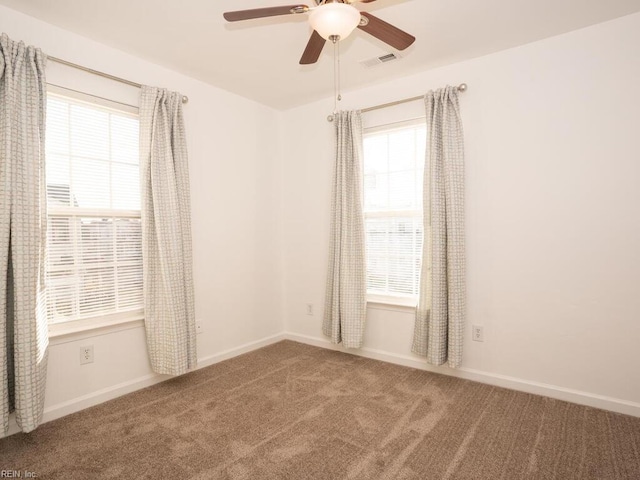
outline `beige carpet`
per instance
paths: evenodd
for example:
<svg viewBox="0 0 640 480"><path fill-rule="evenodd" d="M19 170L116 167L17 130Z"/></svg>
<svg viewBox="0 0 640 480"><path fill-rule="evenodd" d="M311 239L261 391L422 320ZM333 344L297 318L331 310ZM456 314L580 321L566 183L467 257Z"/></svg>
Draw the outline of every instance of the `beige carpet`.
<svg viewBox="0 0 640 480"><path fill-rule="evenodd" d="M31 471L45 479L331 479L640 479L640 419L299 344L285 341L49 423L30 434L19 434L0 440L0 469Z"/></svg>

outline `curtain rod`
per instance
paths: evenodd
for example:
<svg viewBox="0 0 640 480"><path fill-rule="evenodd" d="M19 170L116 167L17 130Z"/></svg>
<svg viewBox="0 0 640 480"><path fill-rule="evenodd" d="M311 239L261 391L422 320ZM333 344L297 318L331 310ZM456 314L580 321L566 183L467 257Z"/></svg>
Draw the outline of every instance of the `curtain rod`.
<svg viewBox="0 0 640 480"><path fill-rule="evenodd" d="M360 110L362 114L363 113L394 106L415 101L424 99L424 95L418 96L409 98L387 103L365 108ZM456 88L460 92L465 92L468 88L466 83L462 83ZM327 117L327 121L332 122L334 118L333 114Z"/></svg>
<svg viewBox="0 0 640 480"><path fill-rule="evenodd" d="M125 84L138 88L142 88L142 84L96 70L77 64L55 57L51 56L47 56L48 59L57 63L65 65L74 68L99 76L112 80ZM182 103L184 104L188 103L188 97L183 95L182 99Z"/></svg>

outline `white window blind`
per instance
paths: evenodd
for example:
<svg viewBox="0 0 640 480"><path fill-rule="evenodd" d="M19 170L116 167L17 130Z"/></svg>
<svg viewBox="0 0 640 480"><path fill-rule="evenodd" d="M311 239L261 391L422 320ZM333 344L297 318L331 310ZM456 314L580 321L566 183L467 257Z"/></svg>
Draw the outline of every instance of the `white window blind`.
<svg viewBox="0 0 640 480"><path fill-rule="evenodd" d="M138 119L136 115L56 95L49 94L47 103L46 134L46 170L48 209L47 256L46 269L48 317L50 324L142 310L142 264L140 208Z"/></svg>
<svg viewBox="0 0 640 480"><path fill-rule="evenodd" d="M367 292L370 297L417 299L421 264L423 234L422 217L424 163L426 139L426 128L423 122L416 122L366 131L364 137L364 207L367 257Z"/></svg>

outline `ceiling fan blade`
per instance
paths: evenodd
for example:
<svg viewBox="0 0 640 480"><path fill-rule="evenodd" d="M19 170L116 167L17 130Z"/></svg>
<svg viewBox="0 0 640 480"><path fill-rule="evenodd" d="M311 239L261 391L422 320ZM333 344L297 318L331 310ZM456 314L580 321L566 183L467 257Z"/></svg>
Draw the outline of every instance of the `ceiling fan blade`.
<svg viewBox="0 0 640 480"><path fill-rule="evenodd" d="M390 45L398 50L404 50L415 42L415 37L384 21L366 12L360 12L362 16L368 19L368 25L361 25L358 27L364 31Z"/></svg>
<svg viewBox="0 0 640 480"><path fill-rule="evenodd" d="M322 51L326 41L315 29L309 41L301 58L299 63L303 65L312 64L317 62Z"/></svg>
<svg viewBox="0 0 640 480"><path fill-rule="evenodd" d="M230 22L240 21L244 20L284 15L302 13L306 12L310 9L307 5L297 4L296 5L280 6L237 11L229 12L225 12L223 15L226 20Z"/></svg>

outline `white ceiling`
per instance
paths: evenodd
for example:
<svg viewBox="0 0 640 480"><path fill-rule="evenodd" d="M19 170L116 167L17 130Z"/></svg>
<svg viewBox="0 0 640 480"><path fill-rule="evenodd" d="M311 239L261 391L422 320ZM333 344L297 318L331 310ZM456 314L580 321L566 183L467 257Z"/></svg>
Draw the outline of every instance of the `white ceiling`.
<svg viewBox="0 0 640 480"><path fill-rule="evenodd" d="M221 17L224 11L293 4L291 0L43 0L0 0L6 6L127 52L179 71L227 90L276 108L285 109L332 95L333 82L332 46L327 44L317 65L300 66L298 62L311 32L306 14L255 20L229 24ZM433 67L452 63L527 43L640 11L640 0L379 0L368 4L356 4L357 8L368 11L417 37L416 43L403 52L401 60L367 69L358 62L393 51L389 46L359 30L341 43L341 57L343 90L391 79ZM303 1L312 6L313 0Z"/></svg>

